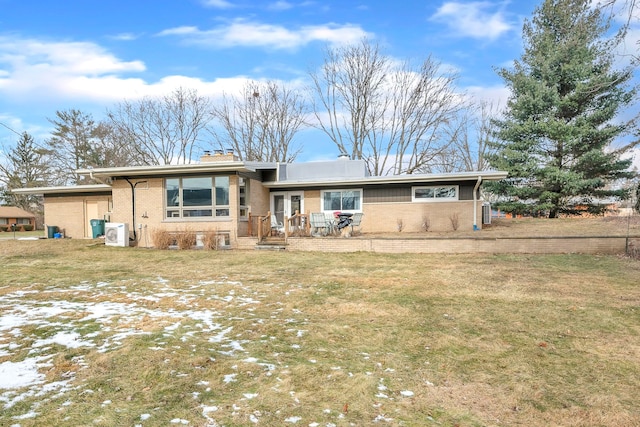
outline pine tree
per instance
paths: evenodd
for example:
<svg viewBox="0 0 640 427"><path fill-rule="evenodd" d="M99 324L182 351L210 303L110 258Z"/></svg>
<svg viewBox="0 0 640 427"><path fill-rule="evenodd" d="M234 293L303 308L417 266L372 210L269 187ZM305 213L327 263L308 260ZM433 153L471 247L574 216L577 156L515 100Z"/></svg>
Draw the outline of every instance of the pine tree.
<svg viewBox="0 0 640 427"><path fill-rule="evenodd" d="M18 188L29 188L45 186L50 184L49 168L42 150L37 147L32 136L24 132L14 148L7 153L7 158L5 163L0 166L4 188L0 197L7 204L19 207L35 214L41 213L42 209L40 197L35 195L24 195L11 193L10 190Z"/></svg>
<svg viewBox="0 0 640 427"><path fill-rule="evenodd" d="M633 121L620 121L620 113L634 101L637 88L629 85L634 73L631 67L616 69L614 51L616 38L605 38L610 25L598 9L590 9L590 0L546 0L535 12L531 22L526 21L523 28L524 53L511 69L499 69L499 73L512 92L503 118L496 121L497 135L496 151L490 160L492 167L510 172L506 180L487 186L501 199L500 208L517 213L543 213L554 219L561 213L576 214L582 206L594 213L603 208L599 201L628 198L629 191L611 186L616 180L634 176L629 170L630 160L623 160L621 156L637 145L638 141L622 143L620 139L633 129Z"/></svg>

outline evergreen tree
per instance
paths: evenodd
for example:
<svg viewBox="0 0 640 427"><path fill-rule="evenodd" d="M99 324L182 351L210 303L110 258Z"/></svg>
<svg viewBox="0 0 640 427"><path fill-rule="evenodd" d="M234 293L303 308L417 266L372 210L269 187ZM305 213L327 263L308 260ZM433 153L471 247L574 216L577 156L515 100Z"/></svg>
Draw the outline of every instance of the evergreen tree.
<svg viewBox="0 0 640 427"><path fill-rule="evenodd" d="M615 38L605 38L610 25L599 10L590 8L591 0L546 0L535 12L531 22L526 21L523 28L524 53L511 69L500 69L499 73L512 91L504 116L496 121L497 135L496 151L490 160L492 167L510 172L507 179L488 186L491 191L500 197L499 208L516 213L543 213L554 219L561 213L579 213L579 207L586 206L591 212L598 212L602 205L597 201L628 198L630 191L610 186L615 180L634 176L628 169L631 161L622 159L621 155L635 147L639 141L622 143L620 139L634 127L633 121L620 122L620 113L634 101L637 87L630 87L633 68L615 69L614 61Z"/></svg>
<svg viewBox="0 0 640 427"><path fill-rule="evenodd" d="M42 150L37 147L32 136L25 132L22 134L20 139L14 148L7 153L6 160L3 164L0 164L1 180L4 187L1 196L3 202L9 205L16 206L33 213L37 215L42 213L42 205L40 197L35 195L29 195L13 194L10 190L18 188L30 188L50 185L49 177L50 178L48 163Z"/></svg>

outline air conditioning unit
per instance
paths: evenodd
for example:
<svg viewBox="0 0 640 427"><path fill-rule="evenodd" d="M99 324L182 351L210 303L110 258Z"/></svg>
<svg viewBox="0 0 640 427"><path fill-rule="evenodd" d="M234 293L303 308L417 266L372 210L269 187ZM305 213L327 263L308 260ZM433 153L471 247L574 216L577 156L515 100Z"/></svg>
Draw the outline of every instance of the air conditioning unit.
<svg viewBox="0 0 640 427"><path fill-rule="evenodd" d="M491 205L488 203L484 203L482 206L482 224L486 225L491 224L491 216L492 214L491 209Z"/></svg>
<svg viewBox="0 0 640 427"><path fill-rule="evenodd" d="M129 235L128 224L124 223L113 223L109 222L105 224L105 245L110 246L129 247Z"/></svg>

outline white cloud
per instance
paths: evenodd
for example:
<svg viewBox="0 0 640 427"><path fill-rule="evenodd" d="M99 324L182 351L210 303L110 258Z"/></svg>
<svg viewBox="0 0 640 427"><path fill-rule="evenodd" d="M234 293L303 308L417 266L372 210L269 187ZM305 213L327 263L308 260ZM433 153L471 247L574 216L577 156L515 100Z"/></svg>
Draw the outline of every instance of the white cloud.
<svg viewBox="0 0 640 427"><path fill-rule="evenodd" d="M238 76L207 81L199 78L180 75L170 75L153 82L149 82L135 74L145 71L146 67L142 61L123 61L101 47L91 43L55 42L30 39L14 39L0 38L0 107L3 100L19 101L20 105L41 104L48 103L62 109L69 105L79 109L89 105L104 107L126 99L136 99L146 96L159 96L164 95L179 87L196 89L201 96L219 97L224 93L239 93L250 78L245 76ZM1 121L19 132L26 130L30 132L37 129L25 129L25 124L13 116L0 114ZM298 79L287 84L303 86Z"/></svg>
<svg viewBox="0 0 640 427"><path fill-rule="evenodd" d="M242 86L234 79L218 79L212 82L206 82L196 78L181 76L169 76L151 84L140 78L126 75L144 72L146 68L142 61L123 61L96 44L90 43L46 41L0 37L0 98L18 100L22 103L52 101L61 104L75 100L83 102L103 102L117 101L151 95L165 94L179 86L194 88L204 95L220 94L224 88ZM236 79L245 82L245 78ZM16 123L17 128L23 127Z"/></svg>
<svg viewBox="0 0 640 427"><path fill-rule="evenodd" d="M186 26L168 29L159 33L160 36L181 36L186 43L209 47L224 48L240 46L251 47L262 47L274 49L295 49L315 41L337 44L352 43L370 35L359 26L350 24L342 25L330 23L324 25L304 26L292 30L279 25L268 24L237 19L230 23L208 30L201 30L196 27Z"/></svg>
<svg viewBox="0 0 640 427"><path fill-rule="evenodd" d="M512 29L513 25L507 21L500 10L492 11L491 9L495 8L495 4L490 2L484 1L465 3L450 1L443 4L431 18L433 20L446 23L455 35L470 37L478 39L487 39L494 40Z"/></svg>
<svg viewBox="0 0 640 427"><path fill-rule="evenodd" d="M207 7L217 8L220 9L227 9L235 7L235 6L232 2L225 0L202 0L202 4Z"/></svg>
<svg viewBox="0 0 640 427"><path fill-rule="evenodd" d="M286 1L280 0L267 5L269 6L266 7L270 10L287 10L292 8L295 6L291 3Z"/></svg>
<svg viewBox="0 0 640 427"><path fill-rule="evenodd" d="M101 74L127 72L132 71L137 72L142 71L146 68L141 61L122 61L96 44L87 42L49 42L32 39L16 39L4 37L0 37L0 65L6 64L14 70L14 75L18 71L27 71L36 69L46 70L51 73L63 72L67 74ZM5 69L0 77L6 78L9 72Z"/></svg>
<svg viewBox="0 0 640 427"><path fill-rule="evenodd" d="M488 87L474 86L466 87L467 94L475 101L480 102L485 102L490 105L498 111L500 111L505 108L508 99L511 93L507 87L502 85L497 85Z"/></svg>

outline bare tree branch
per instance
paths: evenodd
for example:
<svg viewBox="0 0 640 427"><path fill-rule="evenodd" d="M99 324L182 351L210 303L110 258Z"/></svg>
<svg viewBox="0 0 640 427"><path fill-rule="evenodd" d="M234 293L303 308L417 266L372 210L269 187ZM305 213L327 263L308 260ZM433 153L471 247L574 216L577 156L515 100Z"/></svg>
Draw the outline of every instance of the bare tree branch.
<svg viewBox="0 0 640 427"><path fill-rule="evenodd" d="M300 152L300 148L295 144L295 138L299 131L306 127L305 118L307 111L306 103L301 95L274 81L262 82L247 82L239 95L224 95L221 102L213 107L214 125L209 129L215 140L218 147L223 150L230 148L244 161L292 162Z"/></svg>

